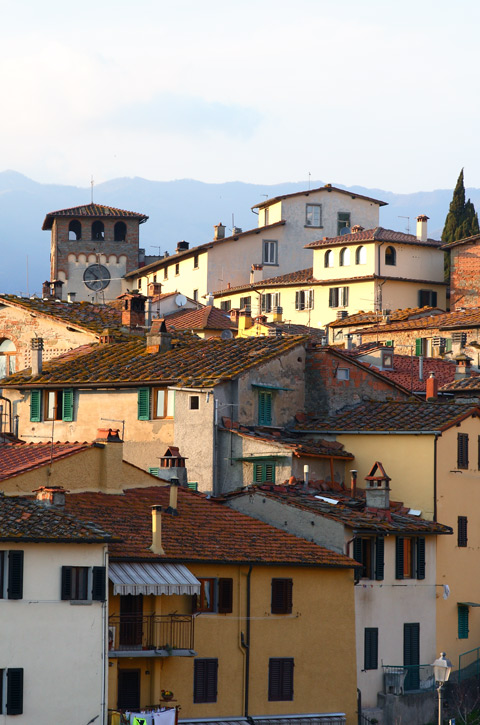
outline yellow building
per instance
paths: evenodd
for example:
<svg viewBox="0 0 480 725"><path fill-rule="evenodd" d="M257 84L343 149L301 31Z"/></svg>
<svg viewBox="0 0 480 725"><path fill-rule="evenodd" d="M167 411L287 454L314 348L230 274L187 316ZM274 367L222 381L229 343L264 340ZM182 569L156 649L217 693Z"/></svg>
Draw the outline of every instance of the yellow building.
<svg viewBox="0 0 480 725"><path fill-rule="evenodd" d="M128 489L122 496L97 493L70 494L66 498L66 510L115 532L122 541L110 547L109 654L109 707L133 710L162 704L164 691L173 691L173 704L181 706L180 718L212 718L299 715L315 714L316 722L329 722L335 712L339 722L356 723L355 627L354 620L353 563L349 557L328 550L229 509L185 488Z"/></svg>

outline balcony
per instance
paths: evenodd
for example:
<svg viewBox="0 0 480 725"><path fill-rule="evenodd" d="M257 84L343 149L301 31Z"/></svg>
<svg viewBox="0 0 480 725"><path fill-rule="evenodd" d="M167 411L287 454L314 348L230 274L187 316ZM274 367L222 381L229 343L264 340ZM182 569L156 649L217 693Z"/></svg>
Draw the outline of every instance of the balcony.
<svg viewBox="0 0 480 725"><path fill-rule="evenodd" d="M190 615L182 615L178 614L164 615L151 614L149 615L110 615L109 620L109 656L113 658L130 657L147 657L194 656L194 617Z"/></svg>

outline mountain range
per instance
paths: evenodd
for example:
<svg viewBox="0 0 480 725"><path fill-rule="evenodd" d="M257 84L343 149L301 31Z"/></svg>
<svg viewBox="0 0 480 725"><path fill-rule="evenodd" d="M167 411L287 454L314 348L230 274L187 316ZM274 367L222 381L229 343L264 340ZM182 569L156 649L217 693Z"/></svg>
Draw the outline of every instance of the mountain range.
<svg viewBox="0 0 480 725"><path fill-rule="evenodd" d="M242 182L210 183L187 179L168 181L154 181L137 177L114 179L94 186L93 193L95 202L146 214L150 218L141 228L140 244L148 255L174 251L178 241L185 240L193 246L213 239L213 224L224 223L228 230L235 226L247 230L257 226L257 217L250 208L268 197L295 192L308 188L308 182L289 182L272 185L251 184ZM14 171L0 172L0 292L15 294L40 294L43 281L49 279L50 232L40 230L46 213L59 209L90 203L92 190L88 188L62 185L42 184ZM380 209L380 225L387 228L415 233L417 214L429 215L429 237L440 238L453 191L449 189L403 194L358 186L347 186L332 182L335 186L385 201L389 205ZM478 210L480 204L480 189L469 188L466 192ZM311 188L322 186L326 182L311 180Z"/></svg>

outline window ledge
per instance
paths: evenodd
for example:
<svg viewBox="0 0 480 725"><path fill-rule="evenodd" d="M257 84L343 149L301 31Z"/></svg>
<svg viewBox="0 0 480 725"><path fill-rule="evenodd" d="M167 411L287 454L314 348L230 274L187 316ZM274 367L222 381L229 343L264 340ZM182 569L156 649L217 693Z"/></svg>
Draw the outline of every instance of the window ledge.
<svg viewBox="0 0 480 725"><path fill-rule="evenodd" d="M87 606L92 605L93 601L94 600L70 600L70 604L76 606Z"/></svg>
<svg viewBox="0 0 480 725"><path fill-rule="evenodd" d="M305 223L304 228L310 229L308 228L315 229L322 229L324 228L323 225L318 225L320 226L314 225L310 225L306 224Z"/></svg>

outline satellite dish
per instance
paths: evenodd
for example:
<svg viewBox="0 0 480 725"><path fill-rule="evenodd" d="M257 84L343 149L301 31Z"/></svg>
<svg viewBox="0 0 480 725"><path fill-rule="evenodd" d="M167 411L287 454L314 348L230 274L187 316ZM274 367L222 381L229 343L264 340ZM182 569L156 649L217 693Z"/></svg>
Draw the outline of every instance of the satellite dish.
<svg viewBox="0 0 480 725"><path fill-rule="evenodd" d="M348 227L343 227L340 232L340 236L341 236L352 233L350 227L346 226Z"/></svg>
<svg viewBox="0 0 480 725"><path fill-rule="evenodd" d="M184 295L180 294L178 294L175 298L175 302L178 307L182 307L186 304L187 300L187 299Z"/></svg>
<svg viewBox="0 0 480 725"><path fill-rule="evenodd" d="M221 339L225 340L229 340L233 338L233 334L231 330L227 329L226 329L221 332Z"/></svg>

